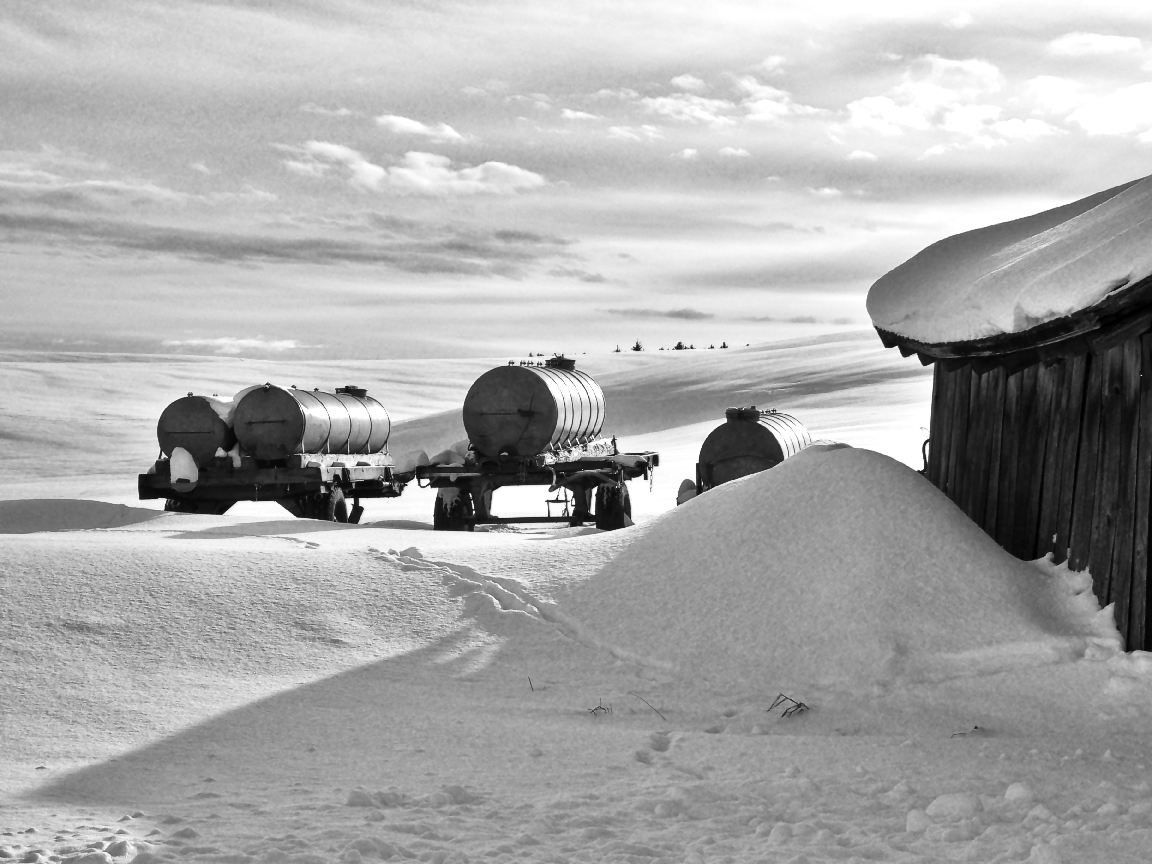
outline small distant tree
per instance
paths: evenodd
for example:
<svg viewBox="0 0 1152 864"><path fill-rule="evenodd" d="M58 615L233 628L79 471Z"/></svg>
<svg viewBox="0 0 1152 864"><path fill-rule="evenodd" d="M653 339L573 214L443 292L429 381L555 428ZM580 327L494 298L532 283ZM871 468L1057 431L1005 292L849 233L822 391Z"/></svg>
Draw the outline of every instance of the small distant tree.
<svg viewBox="0 0 1152 864"><path fill-rule="evenodd" d="M722 349L726 349L729 347L725 340L720 347Z"/></svg>
<svg viewBox="0 0 1152 864"><path fill-rule="evenodd" d="M713 344L711 344L708 346L710 350L715 349L715 345Z"/></svg>
<svg viewBox="0 0 1152 864"><path fill-rule="evenodd" d="M694 345L695 344L691 344L688 346L689 350L695 350Z"/></svg>
<svg viewBox="0 0 1152 864"><path fill-rule="evenodd" d="M528 352L528 357L532 357L535 356L533 352L529 351L531 352Z"/></svg>
<svg viewBox="0 0 1152 864"><path fill-rule="evenodd" d="M640 352L644 350L643 346L640 340L637 340L631 348L632 351L636 352Z"/></svg>
<svg viewBox="0 0 1152 864"><path fill-rule="evenodd" d="M679 341L674 345L672 350L677 350L677 351L686 349L686 347L682 341Z"/></svg>
<svg viewBox="0 0 1152 864"><path fill-rule="evenodd" d="M614 352L612 353L621 353L621 349L619 345L619 343L616 347Z"/></svg>

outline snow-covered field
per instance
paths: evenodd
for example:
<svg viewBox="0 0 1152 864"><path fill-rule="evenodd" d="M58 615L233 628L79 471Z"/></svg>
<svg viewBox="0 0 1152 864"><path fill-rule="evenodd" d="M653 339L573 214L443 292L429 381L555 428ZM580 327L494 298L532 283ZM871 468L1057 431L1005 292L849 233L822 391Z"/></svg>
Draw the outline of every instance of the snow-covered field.
<svg viewBox="0 0 1152 864"><path fill-rule="evenodd" d="M227 395L255 382L367 386L394 414L393 451L434 450L461 437L459 406L472 379L503 359L292 365L231 360L11 354L0 357L6 396L0 442L0 858L18 861L330 862L418 861L1147 862L1152 844L1152 656L1122 654L1081 575L1008 557L916 473L929 412L930 373L864 333L739 349L578 357L606 390L610 430L625 449L656 448L663 462L652 484L631 484L637 526L609 534L586 528L431 532L431 494L412 487L399 500L370 502L360 527L296 520L273 504L242 504L224 517L166 514L135 498L135 478L155 457L155 417L186 390ZM676 490L726 406L750 404L792 412L826 445L674 508ZM496 512L543 513L543 489L497 492Z"/></svg>

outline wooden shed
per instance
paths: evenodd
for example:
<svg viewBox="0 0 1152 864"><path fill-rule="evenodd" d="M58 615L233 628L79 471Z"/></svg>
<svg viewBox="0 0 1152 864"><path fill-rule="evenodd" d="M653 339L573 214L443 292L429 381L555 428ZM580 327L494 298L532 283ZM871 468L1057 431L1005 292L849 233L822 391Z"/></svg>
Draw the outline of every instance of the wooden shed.
<svg viewBox="0 0 1152 864"><path fill-rule="evenodd" d="M907 333L916 327L887 329L872 316L883 344L935 366L926 477L1011 554L1028 561L1051 554L1074 570L1088 569L1100 605L1114 604L1115 621L1128 649L1152 650L1149 592L1152 500L1152 280L1136 251L1152 222L1152 187L1146 179L1022 221L951 238L953 249L968 245L968 275L994 272L1007 260L1015 265L1028 250L1075 242L1081 227L1127 203L1121 218L1133 219L1138 233L1112 245L1115 256L1134 255L1138 261L1106 260L1107 248L1092 245L1095 271L1084 265L1085 251L1068 247L1060 259L1078 264L1071 276L1105 280L1079 297L1099 298L1075 309L1059 309L1031 326L971 338L926 340ZM1048 270L1034 267L1034 297L1043 296ZM951 329L966 333L962 313L935 333ZM996 318L970 297L972 315ZM950 257L938 243L934 248L938 266ZM917 279L932 271L923 260L913 271ZM1019 291L1021 278L1001 280ZM1017 321L1024 291L1012 312ZM1112 234L1096 231L1094 243Z"/></svg>

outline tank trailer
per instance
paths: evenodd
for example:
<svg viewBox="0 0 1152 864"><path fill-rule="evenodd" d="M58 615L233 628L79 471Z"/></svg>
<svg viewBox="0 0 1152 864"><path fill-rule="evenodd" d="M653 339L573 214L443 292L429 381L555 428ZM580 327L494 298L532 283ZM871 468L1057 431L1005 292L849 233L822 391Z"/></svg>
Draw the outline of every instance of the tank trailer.
<svg viewBox="0 0 1152 864"><path fill-rule="evenodd" d="M357 523L363 513L360 498L397 497L414 477L414 471L398 472L387 448L392 423L383 405L361 388L346 385L333 392L309 391L264 384L242 390L231 402L190 393L165 407L156 426L161 455L151 469L137 478L140 499L166 499L165 510L190 513L223 514L238 501L275 501L297 517Z"/></svg>
<svg viewBox="0 0 1152 864"><path fill-rule="evenodd" d="M773 410L762 411L751 407L727 408L725 414L726 422L712 431L703 442L698 459L695 482L686 479L681 485L677 500L679 504L718 485L771 468L813 443L811 435L801 422L790 415Z"/></svg>
<svg viewBox="0 0 1152 864"><path fill-rule="evenodd" d="M626 482L641 476L648 479L660 460L657 452L620 453L615 438L602 437L606 414L604 392L590 375L575 368L575 360L557 355L541 365L509 365L495 368L479 376L468 392L463 405L463 422L468 438L468 450L450 464L421 465L415 469L418 483L437 489L434 516L435 530L472 530L476 524L567 522L575 527L589 521L606 531L631 525L631 504ZM491 493L502 486L544 485L559 496L546 502L563 506L558 516L498 517L491 513Z"/></svg>

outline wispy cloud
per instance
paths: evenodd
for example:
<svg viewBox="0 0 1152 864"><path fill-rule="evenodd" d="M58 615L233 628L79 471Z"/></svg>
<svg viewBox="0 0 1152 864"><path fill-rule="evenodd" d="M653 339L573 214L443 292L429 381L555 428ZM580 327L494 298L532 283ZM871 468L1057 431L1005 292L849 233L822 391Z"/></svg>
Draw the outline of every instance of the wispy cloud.
<svg viewBox="0 0 1152 864"><path fill-rule="evenodd" d="M388 191L410 194L436 196L469 195L483 194L507 195L544 186L548 182L543 176L514 165L493 161L474 166L454 167L451 158L442 155L409 150L398 165L382 166L369 161L362 153L345 145L319 141L310 141L300 146L278 145L279 149L293 154L293 158L283 160L284 166L292 172L307 176L324 177L334 169L343 169L343 175L351 186L368 191Z"/></svg>
<svg viewBox="0 0 1152 864"><path fill-rule="evenodd" d="M1090 134L1122 135L1139 132L1142 141L1152 141L1152 81L1127 87L1089 100L1067 117L1068 121L1077 124Z"/></svg>
<svg viewBox="0 0 1152 864"><path fill-rule="evenodd" d="M582 282L591 283L604 283L608 281L606 277L601 273L588 271L583 269L564 266L559 266L548 271L550 275L565 278L571 278Z"/></svg>
<svg viewBox="0 0 1152 864"><path fill-rule="evenodd" d="M359 264L382 266L409 273L434 273L521 278L535 265L568 256L569 240L523 231L483 231L413 220L395 220L376 214L341 220L293 220L291 231L257 233L197 230L179 227L147 225L118 219L67 217L0 212L0 243L44 246L99 256L118 255L128 252L143 256L170 256L217 264L256 262L266 263Z"/></svg>
<svg viewBox="0 0 1152 864"><path fill-rule="evenodd" d="M448 124L442 123L428 125L419 121L398 115L382 115L375 118L376 124L394 134L425 137L438 142L464 142L467 138Z"/></svg>
<svg viewBox="0 0 1152 864"><path fill-rule="evenodd" d="M703 80L695 76L688 74L683 74L672 78L671 83L679 89L698 94L704 92L708 89L708 84Z"/></svg>
<svg viewBox="0 0 1152 864"><path fill-rule="evenodd" d="M601 310L608 314L633 318L668 318L686 320L701 320L716 317L712 314L689 308L670 310L662 310L647 308L624 308L622 309L607 309Z"/></svg>
<svg viewBox="0 0 1152 864"><path fill-rule="evenodd" d="M701 124L714 128L732 127L736 122L730 115L735 109L735 104L729 100L708 98L689 93L682 93L674 95L655 97L643 97L639 101L643 108L651 113L684 123Z"/></svg>
<svg viewBox="0 0 1152 864"><path fill-rule="evenodd" d="M1142 48L1142 39L1132 36L1105 35L1085 32L1070 32L1048 43L1048 51L1057 56L1070 57L1132 53L1140 52Z"/></svg>
<svg viewBox="0 0 1152 864"><path fill-rule="evenodd" d="M305 347L323 347L321 346L306 346L294 339L267 339L262 336L244 338L232 337L194 338L181 340L173 339L163 340L162 347L173 349L207 349L217 354L232 356L251 351L278 353Z"/></svg>
<svg viewBox="0 0 1152 864"><path fill-rule="evenodd" d="M344 118L342 117L364 116L360 113L344 107L332 109L320 106L313 103L306 103L300 107L301 112L316 114L324 116Z"/></svg>
<svg viewBox="0 0 1152 864"><path fill-rule="evenodd" d="M561 119L574 120L598 120L603 119L602 115L595 114L587 112L565 108L561 110Z"/></svg>

